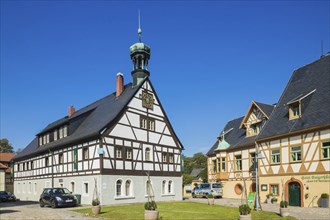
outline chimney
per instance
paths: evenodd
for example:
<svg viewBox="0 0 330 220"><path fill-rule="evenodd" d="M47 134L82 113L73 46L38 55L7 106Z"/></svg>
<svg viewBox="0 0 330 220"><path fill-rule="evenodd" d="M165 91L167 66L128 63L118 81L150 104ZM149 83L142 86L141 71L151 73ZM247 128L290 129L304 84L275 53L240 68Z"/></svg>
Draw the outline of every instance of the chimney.
<svg viewBox="0 0 330 220"><path fill-rule="evenodd" d="M116 76L116 97L119 97L122 93L124 89L124 81L123 74L119 72L118 72Z"/></svg>
<svg viewBox="0 0 330 220"><path fill-rule="evenodd" d="M74 106L70 105L72 106L69 106L68 112L68 116L69 118L75 113L75 109Z"/></svg>

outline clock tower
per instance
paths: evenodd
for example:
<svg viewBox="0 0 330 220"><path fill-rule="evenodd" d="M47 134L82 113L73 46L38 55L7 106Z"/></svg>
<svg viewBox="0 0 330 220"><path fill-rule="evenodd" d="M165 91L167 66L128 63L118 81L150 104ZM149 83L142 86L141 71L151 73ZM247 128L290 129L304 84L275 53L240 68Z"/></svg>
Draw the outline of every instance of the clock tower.
<svg viewBox="0 0 330 220"><path fill-rule="evenodd" d="M142 31L140 27L140 17L139 19L139 26L138 30L139 42L134 44L130 47L130 56L133 63L133 69L131 73L133 78L133 87L139 85L141 81L142 81L147 77L151 74L150 73L148 69L148 64L150 57L150 47L147 45L141 42L141 37Z"/></svg>

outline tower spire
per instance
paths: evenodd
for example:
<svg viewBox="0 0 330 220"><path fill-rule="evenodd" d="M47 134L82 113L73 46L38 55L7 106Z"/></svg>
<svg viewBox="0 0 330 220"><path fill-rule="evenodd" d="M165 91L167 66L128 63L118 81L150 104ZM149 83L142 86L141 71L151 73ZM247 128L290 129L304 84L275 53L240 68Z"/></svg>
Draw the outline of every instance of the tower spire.
<svg viewBox="0 0 330 220"><path fill-rule="evenodd" d="M144 43L142 43L141 35L142 35L140 15L140 10L139 8L138 15L138 42L134 44L130 47L130 55L133 65L132 75L133 79L133 87L139 85L145 78L149 77L150 73L148 69L148 65L150 57L150 47Z"/></svg>
<svg viewBox="0 0 330 220"><path fill-rule="evenodd" d="M140 8L138 11L138 37L140 44L142 40L142 37L141 39L142 32L140 22Z"/></svg>

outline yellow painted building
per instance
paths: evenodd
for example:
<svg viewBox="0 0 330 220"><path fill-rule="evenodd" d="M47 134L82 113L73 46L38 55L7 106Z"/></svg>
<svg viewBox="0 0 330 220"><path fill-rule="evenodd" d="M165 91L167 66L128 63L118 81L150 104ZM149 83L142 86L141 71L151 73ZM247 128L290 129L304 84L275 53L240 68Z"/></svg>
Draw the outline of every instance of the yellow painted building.
<svg viewBox="0 0 330 220"><path fill-rule="evenodd" d="M244 188L247 192L255 191L256 177L255 167L258 167L260 201L265 203L267 194L271 193L278 201L285 200L292 206L310 207L319 206L321 193L330 193L330 62L330 54L294 71L277 104L273 106L252 101L246 115L228 122L217 141L208 152L208 180L222 182L224 189L224 197L231 198L242 198L245 193ZM258 160L259 166L255 166Z"/></svg>

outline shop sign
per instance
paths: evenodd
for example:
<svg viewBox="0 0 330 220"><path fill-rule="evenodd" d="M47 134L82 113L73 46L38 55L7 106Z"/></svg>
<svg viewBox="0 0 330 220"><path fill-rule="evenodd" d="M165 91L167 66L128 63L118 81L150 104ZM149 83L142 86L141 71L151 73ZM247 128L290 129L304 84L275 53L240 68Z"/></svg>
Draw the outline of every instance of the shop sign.
<svg viewBox="0 0 330 220"><path fill-rule="evenodd" d="M305 180L307 183L312 182L330 182L330 175L328 174L324 175L318 175L304 176L303 175L302 180Z"/></svg>

